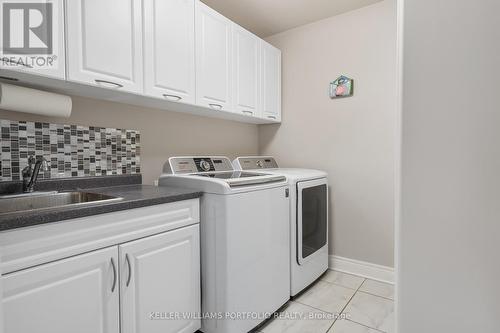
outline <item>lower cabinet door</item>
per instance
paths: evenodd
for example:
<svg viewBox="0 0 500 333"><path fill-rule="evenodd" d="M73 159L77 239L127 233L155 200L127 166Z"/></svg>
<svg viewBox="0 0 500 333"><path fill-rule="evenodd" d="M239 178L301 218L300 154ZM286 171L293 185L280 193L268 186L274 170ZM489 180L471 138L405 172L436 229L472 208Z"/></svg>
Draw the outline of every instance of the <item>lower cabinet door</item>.
<svg viewBox="0 0 500 333"><path fill-rule="evenodd" d="M46 333L119 333L119 301L118 250L116 246L58 261L2 276L3 288L4 331L10 333L25 333L29 332Z"/></svg>
<svg viewBox="0 0 500 333"><path fill-rule="evenodd" d="M191 226L130 242L119 246L120 268L121 309L122 333L192 333L200 329L200 322L198 318L200 310L200 270L199 225Z"/></svg>

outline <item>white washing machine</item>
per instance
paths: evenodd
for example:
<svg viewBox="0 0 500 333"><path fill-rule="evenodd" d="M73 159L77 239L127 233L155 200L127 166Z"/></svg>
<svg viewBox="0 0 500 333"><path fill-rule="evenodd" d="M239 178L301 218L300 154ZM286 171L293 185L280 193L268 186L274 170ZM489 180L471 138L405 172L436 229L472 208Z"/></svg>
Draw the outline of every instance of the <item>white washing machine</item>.
<svg viewBox="0 0 500 333"><path fill-rule="evenodd" d="M164 167L163 173L159 180L159 186L170 186L194 189L205 193L200 200L201 217L200 228L201 251L202 301L202 331L206 333L246 333L258 325L289 300L290 281L289 246L289 196L288 185L284 176L259 172L234 171L230 160L225 157L171 157Z"/></svg>
<svg viewBox="0 0 500 333"><path fill-rule="evenodd" d="M239 157L233 161L233 166L236 170L265 172L286 176L290 187L290 263L291 270L290 279L290 296L295 296L317 279L328 269L328 182L326 173L318 170L290 168L279 168L275 158L268 156L260 157Z"/></svg>

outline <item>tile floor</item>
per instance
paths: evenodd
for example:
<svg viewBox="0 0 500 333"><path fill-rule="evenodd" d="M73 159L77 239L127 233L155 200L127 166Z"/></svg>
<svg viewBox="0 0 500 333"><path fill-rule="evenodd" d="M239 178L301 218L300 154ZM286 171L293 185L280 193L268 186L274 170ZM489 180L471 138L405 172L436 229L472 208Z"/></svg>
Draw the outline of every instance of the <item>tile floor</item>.
<svg viewBox="0 0 500 333"><path fill-rule="evenodd" d="M389 284L330 270L323 275L316 283L298 297L288 303L281 313L279 318L272 319L255 331L262 333L389 333L394 332L394 286Z"/></svg>

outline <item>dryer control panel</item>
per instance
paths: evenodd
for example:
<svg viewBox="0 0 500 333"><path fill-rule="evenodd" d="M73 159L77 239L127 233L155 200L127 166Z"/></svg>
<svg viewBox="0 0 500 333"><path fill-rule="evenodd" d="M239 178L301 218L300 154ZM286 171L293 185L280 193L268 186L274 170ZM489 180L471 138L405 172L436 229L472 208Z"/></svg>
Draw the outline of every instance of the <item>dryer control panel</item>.
<svg viewBox="0 0 500 333"><path fill-rule="evenodd" d="M267 169L274 169L278 167L276 160L272 157L268 156L257 157L253 156L254 157L239 157L233 162L235 169L240 170L246 170Z"/></svg>
<svg viewBox="0 0 500 333"><path fill-rule="evenodd" d="M232 165L230 161L227 157L200 157L194 156L192 157L171 157L164 167L164 173L175 174L187 174L209 172L229 171L233 171Z"/></svg>

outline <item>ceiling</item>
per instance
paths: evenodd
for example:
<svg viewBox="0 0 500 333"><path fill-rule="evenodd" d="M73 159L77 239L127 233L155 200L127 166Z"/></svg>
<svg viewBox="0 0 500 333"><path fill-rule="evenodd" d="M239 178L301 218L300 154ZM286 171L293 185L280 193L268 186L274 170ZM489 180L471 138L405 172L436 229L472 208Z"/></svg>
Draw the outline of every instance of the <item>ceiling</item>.
<svg viewBox="0 0 500 333"><path fill-rule="evenodd" d="M369 5L383 0L201 0L210 7L216 10L240 25L261 37L266 37L280 32L325 18L343 13Z"/></svg>

